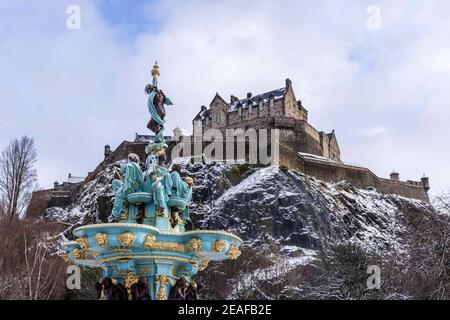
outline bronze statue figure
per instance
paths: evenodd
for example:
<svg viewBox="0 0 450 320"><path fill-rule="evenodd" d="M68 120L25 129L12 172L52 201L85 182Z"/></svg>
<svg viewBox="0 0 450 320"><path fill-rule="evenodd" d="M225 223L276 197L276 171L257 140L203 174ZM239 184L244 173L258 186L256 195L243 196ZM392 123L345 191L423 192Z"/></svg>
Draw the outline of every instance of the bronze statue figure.
<svg viewBox="0 0 450 320"><path fill-rule="evenodd" d="M97 291L99 299L101 298L102 292L103 290L104 299L107 300L128 300L128 294L127 290L123 284L119 283L114 284L112 279L109 277L105 277L102 281L95 284L95 287Z"/></svg>
<svg viewBox="0 0 450 320"><path fill-rule="evenodd" d="M100 282L96 282L94 286L95 289L97 293L97 298L98 300L102 300L103 286Z"/></svg>
<svg viewBox="0 0 450 320"><path fill-rule="evenodd" d="M169 296L169 300L185 300L186 295L186 291L187 287L186 288L187 282L187 281L184 277L180 277L172 288Z"/></svg>
<svg viewBox="0 0 450 320"><path fill-rule="evenodd" d="M166 111L164 105L166 101L167 103L166 97L162 90L160 90L156 88L150 84L148 84L145 88L145 92L148 94L152 93L152 91L156 90L156 93L153 99L153 105L157 114L162 121L165 121ZM146 127L156 134L160 133L161 127L161 123L160 123L152 117L148 123Z"/></svg>
<svg viewBox="0 0 450 320"><path fill-rule="evenodd" d="M185 300L198 300L198 292L202 289L202 285L200 284L198 284L193 281L189 284L189 285L186 290Z"/></svg>
<svg viewBox="0 0 450 320"><path fill-rule="evenodd" d="M140 276L137 282L133 284L130 288L132 300L150 300L150 294L148 288L147 278L144 276Z"/></svg>

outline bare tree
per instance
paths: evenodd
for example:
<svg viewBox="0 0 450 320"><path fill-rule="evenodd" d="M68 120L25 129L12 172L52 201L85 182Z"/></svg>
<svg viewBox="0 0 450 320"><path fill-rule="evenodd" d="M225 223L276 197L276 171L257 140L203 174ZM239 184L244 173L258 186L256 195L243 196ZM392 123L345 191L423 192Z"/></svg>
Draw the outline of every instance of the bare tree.
<svg viewBox="0 0 450 320"><path fill-rule="evenodd" d="M60 278L57 276L61 274L62 267L60 261L51 256L50 252L42 239L36 238L33 244L28 244L27 235L24 231L24 245L25 269L28 291L28 300L40 300L44 299L47 300L52 296Z"/></svg>
<svg viewBox="0 0 450 320"><path fill-rule="evenodd" d="M36 161L36 153L33 139L24 135L20 140L16 139L12 140L8 146L1 152L0 159L0 203L2 210L11 220L16 217L22 217L31 197L31 193L36 187L36 170L33 168Z"/></svg>
<svg viewBox="0 0 450 320"><path fill-rule="evenodd" d="M64 268L66 264L57 254L54 245L54 237L59 235L61 231L61 227L59 224L25 219L19 220L15 219L11 221L8 217L4 217L0 222L0 300L21 300L25 299L34 300L62 299L65 291L65 275Z"/></svg>

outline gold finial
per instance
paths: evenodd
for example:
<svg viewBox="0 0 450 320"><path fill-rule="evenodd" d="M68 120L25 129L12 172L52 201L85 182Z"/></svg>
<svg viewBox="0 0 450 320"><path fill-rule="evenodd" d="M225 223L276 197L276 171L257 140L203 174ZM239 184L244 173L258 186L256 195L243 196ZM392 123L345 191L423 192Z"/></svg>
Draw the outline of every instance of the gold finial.
<svg viewBox="0 0 450 320"><path fill-rule="evenodd" d="M153 76L153 80L157 80L160 75L159 67L157 62L156 60L154 65L153 66L153 70L152 68L151 75Z"/></svg>

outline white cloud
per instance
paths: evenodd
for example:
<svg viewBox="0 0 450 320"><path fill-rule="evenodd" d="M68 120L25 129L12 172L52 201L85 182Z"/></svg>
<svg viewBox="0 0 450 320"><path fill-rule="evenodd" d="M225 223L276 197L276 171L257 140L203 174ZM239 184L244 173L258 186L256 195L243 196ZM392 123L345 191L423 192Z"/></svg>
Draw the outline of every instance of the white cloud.
<svg viewBox="0 0 450 320"><path fill-rule="evenodd" d="M150 69L154 59L158 59L161 69L160 85L176 104L168 110L168 130L175 127L190 128L191 120L202 104L208 105L217 90L227 100L230 94L243 96L249 91L256 93L283 86L285 78L291 78L297 95L308 109L312 124L324 131L336 129L344 160L369 166L375 173L386 176L394 167L406 179L417 179L425 171L431 178L432 186L449 186L450 170L446 160L450 157L448 120L450 116L450 76L450 43L448 33L450 22L446 17L450 4L438 1L378 1L382 16L382 27L379 31L366 29L367 6L371 4L358 1L330 1L325 4L306 1L226 1L174 1L154 2L145 9L153 21L161 21L160 25L138 35L130 41L123 41L123 32L105 22L91 1L77 1L82 11L82 27L78 32L65 29L66 7L71 1L1 2L0 25L0 97L3 116L0 120L0 146L4 146L10 138L24 134L35 136L39 155L38 173L41 184L49 187L54 179L62 179L70 171L78 176L92 170L101 159L103 145L108 143L115 147L124 139L132 139L134 132L146 132L147 113L143 88L150 79Z"/></svg>

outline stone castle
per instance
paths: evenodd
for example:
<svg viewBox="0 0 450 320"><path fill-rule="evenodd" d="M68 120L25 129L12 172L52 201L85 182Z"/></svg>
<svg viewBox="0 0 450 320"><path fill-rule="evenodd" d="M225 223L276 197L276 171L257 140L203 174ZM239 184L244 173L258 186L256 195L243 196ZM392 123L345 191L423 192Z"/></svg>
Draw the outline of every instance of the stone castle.
<svg viewBox="0 0 450 320"><path fill-rule="evenodd" d="M387 194L393 194L429 202L428 190L430 189L428 178L424 176L418 181L401 181L398 172L392 172L389 179L379 177L368 168L346 164L342 160L339 146L334 129L329 133L315 129L308 121L308 111L296 97L290 80L286 78L285 87L255 95L249 92L243 100L232 95L228 103L217 92L208 107L202 106L199 113L193 118L193 124L201 122L203 132L209 129L217 129L223 131L227 129L279 129L279 165L286 167L327 182L334 183L344 180L359 188L374 188L379 192ZM114 162L124 159L130 153L135 153L142 159L146 159L145 146L155 137L151 135L140 135L136 133L134 141L124 141L113 151L109 145L104 146L104 158L93 172L89 172L84 180L77 178L75 182L70 175L68 181L62 184L56 184L53 189L41 190L34 193L27 214L39 214L48 207L55 206L66 207L73 201L76 193L83 184L92 180L96 174ZM173 136L165 136L166 142L169 146L169 152L177 144L188 144L192 150L193 137L183 135L177 127Z"/></svg>
<svg viewBox="0 0 450 320"><path fill-rule="evenodd" d="M424 176L418 181L400 181L399 173L392 172L389 179L379 177L367 168L348 164L341 161L341 153L334 129L329 133L315 129L308 121L308 111L296 97L290 80L286 79L284 87L278 89L255 95L249 92L243 100L231 95L229 102L225 101L217 92L208 108L203 106L193 120L194 132L196 124L200 122L203 132L209 129L217 129L222 131L228 129L240 129L244 131L248 129L279 129L279 164L327 182L335 183L344 180L359 188L374 188L381 193L398 195L421 200L428 202L429 178Z"/></svg>
<svg viewBox="0 0 450 320"><path fill-rule="evenodd" d="M340 150L334 130L330 133L316 130L308 121L308 110L304 108L300 100L297 100L290 80L286 78L285 87L256 95L249 92L243 100L232 95L228 103L217 93L211 102L209 108L203 106L192 122L201 121L203 130L214 129L222 130L227 129L278 129L280 134L280 141L292 148L296 151L319 156L335 161L340 163Z"/></svg>

